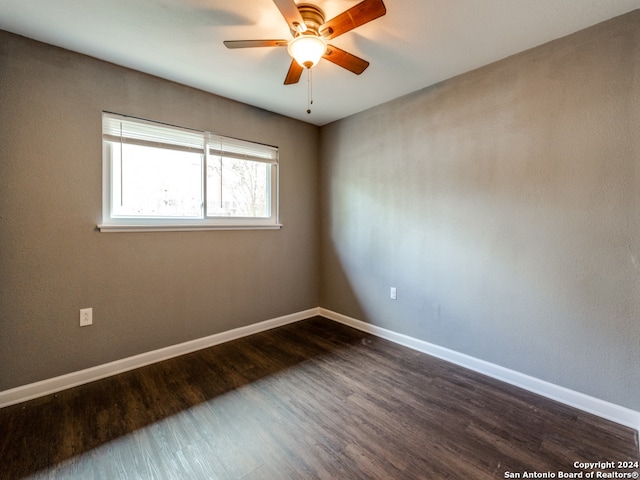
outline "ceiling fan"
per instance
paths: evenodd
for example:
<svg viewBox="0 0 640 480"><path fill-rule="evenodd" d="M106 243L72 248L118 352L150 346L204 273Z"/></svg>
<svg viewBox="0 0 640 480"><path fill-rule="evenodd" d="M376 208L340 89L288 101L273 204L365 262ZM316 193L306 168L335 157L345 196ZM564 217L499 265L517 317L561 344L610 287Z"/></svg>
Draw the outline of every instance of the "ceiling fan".
<svg viewBox="0 0 640 480"><path fill-rule="evenodd" d="M224 41L224 45L229 49L242 48L265 47L287 47L289 53L293 59L284 82L285 85L295 84L299 81L304 68L311 69L322 58L359 75L369 66L369 62L327 43L327 41L337 37L386 14L386 8L382 0L365 0L340 14L330 20L325 22L324 12L317 6L307 3L296 4L293 0L273 0L290 27L293 38L289 40L280 39L272 40L236 40Z"/></svg>

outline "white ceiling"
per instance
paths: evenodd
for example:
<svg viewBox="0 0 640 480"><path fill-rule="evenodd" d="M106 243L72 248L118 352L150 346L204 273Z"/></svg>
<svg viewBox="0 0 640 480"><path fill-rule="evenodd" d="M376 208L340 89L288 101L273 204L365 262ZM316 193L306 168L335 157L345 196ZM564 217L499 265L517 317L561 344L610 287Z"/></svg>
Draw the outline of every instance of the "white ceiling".
<svg viewBox="0 0 640 480"><path fill-rule="evenodd" d="M0 0L0 28L15 33L178 82L317 125L322 125L584 28L640 7L640 0L384 0L388 14L330 41L334 45L369 61L371 65L362 75L357 76L325 60L313 69L313 105L311 114L307 114L307 82L305 73L298 85L282 85L291 60L284 48L260 48L232 50L223 47L223 40L290 38L289 28L273 2L267 0ZM314 0L329 19L356 4L360 0Z"/></svg>

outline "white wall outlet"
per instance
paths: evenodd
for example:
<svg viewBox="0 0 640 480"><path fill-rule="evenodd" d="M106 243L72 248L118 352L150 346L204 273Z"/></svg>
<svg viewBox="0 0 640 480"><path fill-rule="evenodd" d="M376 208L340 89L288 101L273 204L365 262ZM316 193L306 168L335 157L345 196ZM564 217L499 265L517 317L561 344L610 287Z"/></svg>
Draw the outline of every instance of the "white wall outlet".
<svg viewBox="0 0 640 480"><path fill-rule="evenodd" d="M85 309L80 309L80 326L87 326L92 325L92 308L83 308Z"/></svg>
<svg viewBox="0 0 640 480"><path fill-rule="evenodd" d="M390 287L390 299L395 300L397 300L397 291L396 287Z"/></svg>

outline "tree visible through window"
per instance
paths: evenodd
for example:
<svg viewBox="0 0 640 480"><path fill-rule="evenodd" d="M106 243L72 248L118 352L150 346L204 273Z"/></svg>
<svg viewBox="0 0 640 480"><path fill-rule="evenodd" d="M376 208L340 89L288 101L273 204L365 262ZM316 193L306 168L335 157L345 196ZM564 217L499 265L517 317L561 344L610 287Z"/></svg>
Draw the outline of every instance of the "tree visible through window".
<svg viewBox="0 0 640 480"><path fill-rule="evenodd" d="M103 223L100 230L113 230L139 228L143 229L239 227L244 228L277 227L278 148L259 144L108 113L103 113Z"/></svg>
<svg viewBox="0 0 640 480"><path fill-rule="evenodd" d="M260 162L243 161L221 157L213 158L210 155L207 167L207 209L208 215L215 216L244 217L268 217L267 191L269 180L268 166Z"/></svg>

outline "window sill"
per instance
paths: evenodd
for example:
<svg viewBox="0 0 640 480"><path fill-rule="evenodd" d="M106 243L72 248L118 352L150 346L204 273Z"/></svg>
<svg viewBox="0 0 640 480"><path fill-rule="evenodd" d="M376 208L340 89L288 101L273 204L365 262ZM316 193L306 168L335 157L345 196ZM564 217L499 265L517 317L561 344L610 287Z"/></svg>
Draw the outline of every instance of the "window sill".
<svg viewBox="0 0 640 480"><path fill-rule="evenodd" d="M227 225L178 225L174 224L170 225L137 225L133 224L127 225L117 225L101 224L96 226L100 232L108 233L129 232L165 232L170 231L174 232L179 231L199 231L222 230L274 230L283 228L283 224L267 225L244 225L240 224L236 225L231 224Z"/></svg>

